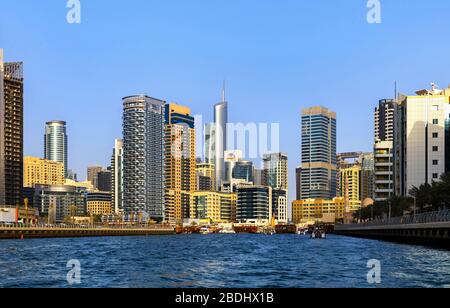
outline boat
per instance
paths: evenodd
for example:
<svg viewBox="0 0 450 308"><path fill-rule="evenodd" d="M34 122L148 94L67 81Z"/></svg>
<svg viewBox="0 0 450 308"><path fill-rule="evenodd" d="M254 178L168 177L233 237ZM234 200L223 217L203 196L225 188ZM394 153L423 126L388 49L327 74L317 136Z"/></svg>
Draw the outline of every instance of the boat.
<svg viewBox="0 0 450 308"><path fill-rule="evenodd" d="M200 234L204 235L208 235L212 233L211 232L209 228L207 227L202 227L200 230Z"/></svg>
<svg viewBox="0 0 450 308"><path fill-rule="evenodd" d="M285 225L279 224L281 225L276 225L275 228L277 234L296 234L297 228L296 226L291 224L292 225L287 224Z"/></svg>
<svg viewBox="0 0 450 308"><path fill-rule="evenodd" d="M223 229L219 231L219 234L235 234L237 233L233 230L229 229Z"/></svg>
<svg viewBox="0 0 450 308"><path fill-rule="evenodd" d="M258 227L254 226L234 226L234 231L239 234L257 234L258 232Z"/></svg>
<svg viewBox="0 0 450 308"><path fill-rule="evenodd" d="M326 239L326 233L323 229L317 228L316 228L312 231L311 235L311 239Z"/></svg>

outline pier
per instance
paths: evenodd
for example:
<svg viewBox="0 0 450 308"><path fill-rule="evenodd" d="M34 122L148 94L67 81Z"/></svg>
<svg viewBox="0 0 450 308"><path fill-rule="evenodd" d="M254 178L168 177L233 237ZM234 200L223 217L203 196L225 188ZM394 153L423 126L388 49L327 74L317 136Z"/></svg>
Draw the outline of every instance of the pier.
<svg viewBox="0 0 450 308"><path fill-rule="evenodd" d="M384 240L408 244L412 244L434 246L450 249L450 209L445 211L435 212L394 218L390 219L378 220L358 224L336 225L335 230L335 234L339 235L364 238Z"/></svg>
<svg viewBox="0 0 450 308"><path fill-rule="evenodd" d="M175 234L175 230L172 226L159 225L144 227L93 227L57 226L53 226L49 227L45 226L14 226L0 225L0 240L5 239L22 239L45 238L67 238L90 237L130 236L144 236L167 235L171 235Z"/></svg>

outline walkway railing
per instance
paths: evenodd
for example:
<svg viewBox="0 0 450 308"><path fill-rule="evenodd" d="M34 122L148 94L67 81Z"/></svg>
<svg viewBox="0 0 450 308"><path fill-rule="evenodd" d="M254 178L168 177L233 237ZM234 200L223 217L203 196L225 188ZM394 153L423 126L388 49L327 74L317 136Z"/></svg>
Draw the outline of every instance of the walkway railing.
<svg viewBox="0 0 450 308"><path fill-rule="evenodd" d="M369 227L372 226L381 226L400 225L423 224L429 223L433 223L450 222L450 210L442 210L444 211L426 213L418 214L409 216L397 217L389 219L380 219L362 223L353 225L358 227L365 226Z"/></svg>
<svg viewBox="0 0 450 308"><path fill-rule="evenodd" d="M5 229L18 229L16 228L25 229L87 229L110 230L112 229L117 230L165 230L172 227L167 225L160 225L138 226L132 226L128 225L120 226L110 226L88 225L72 225L60 224L62 225L57 224L53 225L45 224L32 224L10 223L0 223L0 228Z"/></svg>

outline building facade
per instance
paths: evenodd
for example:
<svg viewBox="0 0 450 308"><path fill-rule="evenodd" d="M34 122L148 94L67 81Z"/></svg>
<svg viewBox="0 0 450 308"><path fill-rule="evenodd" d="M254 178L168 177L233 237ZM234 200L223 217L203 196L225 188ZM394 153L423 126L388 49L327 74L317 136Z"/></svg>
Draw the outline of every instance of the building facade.
<svg viewBox="0 0 450 308"><path fill-rule="evenodd" d="M35 185L35 194L33 200L34 204L34 208L38 209L41 216L48 216L48 223L61 223L70 220L71 217L86 215L86 206L85 193L74 186L54 185Z"/></svg>
<svg viewBox="0 0 450 308"><path fill-rule="evenodd" d="M154 221L162 221L164 218L164 203L163 160L164 162L163 149L164 101L142 95L136 96L124 97L123 102L124 113L123 116L123 206L125 214L138 214L147 213Z"/></svg>
<svg viewBox="0 0 450 308"><path fill-rule="evenodd" d="M23 122L24 90L23 63L19 62L11 63L4 63L3 58L3 49L0 49L0 204L9 205L20 205L22 201L23 175Z"/></svg>
<svg viewBox="0 0 450 308"><path fill-rule="evenodd" d="M87 169L87 180L91 182L95 190L99 189L98 188L98 174L104 170L105 169L101 166L89 166Z"/></svg>
<svg viewBox="0 0 450 308"><path fill-rule="evenodd" d="M215 178L216 180L214 165L209 163L197 163L196 169L197 181L197 190L200 191L215 191L216 189Z"/></svg>
<svg viewBox="0 0 450 308"><path fill-rule="evenodd" d="M397 109L397 101L390 99L384 99L379 101L379 104L375 110L374 119L375 117L375 129L374 162L374 200L380 202L390 200L395 194L395 181L394 176L395 168L394 143Z"/></svg>
<svg viewBox="0 0 450 308"><path fill-rule="evenodd" d="M313 108L304 109L302 113L302 151L301 194L302 199L331 199L337 196L337 168L336 137L337 129L336 114L328 109L323 107L311 107Z"/></svg>
<svg viewBox="0 0 450 308"><path fill-rule="evenodd" d="M223 95L222 101L214 106L214 132L215 142L214 151L215 163L216 181L218 188L221 184L221 183L225 178L225 174L224 153L227 149L227 134L228 112L228 104L225 99L225 95Z"/></svg>
<svg viewBox="0 0 450 308"><path fill-rule="evenodd" d="M263 185L269 186L275 189L281 189L288 190L288 158L287 154L279 153L274 153L272 154L267 154L263 155Z"/></svg>
<svg viewBox="0 0 450 308"><path fill-rule="evenodd" d="M29 188L33 188L35 184L50 185L65 185L64 168L64 164L39 158L33 157L24 157L24 187Z"/></svg>
<svg viewBox="0 0 450 308"><path fill-rule="evenodd" d="M86 196L86 202L87 214L96 216L103 215L107 215L112 214L111 194L106 192L95 192L93 193L88 193Z"/></svg>
<svg viewBox="0 0 450 308"><path fill-rule="evenodd" d="M111 178L112 204L112 208L115 214L119 214L120 211L123 211L124 206L123 205L123 184L124 186L123 179L123 139L116 139L111 159Z"/></svg>
<svg viewBox="0 0 450 308"><path fill-rule="evenodd" d="M172 103L165 105L164 163L165 197L165 220L172 223L180 223L185 219L190 219L190 212L191 194L197 189L196 178L196 149L195 122L192 116L189 108Z"/></svg>
<svg viewBox="0 0 450 308"><path fill-rule="evenodd" d="M375 169L374 152L370 153L362 153L361 176L361 192L362 196L361 200L374 199L374 173Z"/></svg>
<svg viewBox="0 0 450 308"><path fill-rule="evenodd" d="M310 199L294 201L292 205L292 221L296 224L320 222L329 223L334 223L338 221L343 221L345 217L346 206L344 198L335 198L331 200L314 199Z"/></svg>
<svg viewBox="0 0 450 308"><path fill-rule="evenodd" d="M108 170L103 170L97 174L97 177L98 185L97 189L102 192L111 192L112 190L112 175L111 168L106 169Z"/></svg>
<svg viewBox="0 0 450 308"><path fill-rule="evenodd" d="M237 186L237 196L236 219L239 223L257 222L262 223L269 224L273 216L272 213L272 188L264 186L245 185Z"/></svg>
<svg viewBox="0 0 450 308"><path fill-rule="evenodd" d="M272 218L279 224L286 224L289 222L288 205L288 191L284 189L272 189Z"/></svg>
<svg viewBox="0 0 450 308"><path fill-rule="evenodd" d="M46 123L44 139L44 158L51 161L59 162L64 164L64 169L65 177L67 177L68 167L68 137L66 131L66 121L51 121Z"/></svg>
<svg viewBox="0 0 450 308"><path fill-rule="evenodd" d="M346 212L353 212L359 210L361 207L362 202L361 185L361 181L362 169L360 165L355 165L350 167L340 169L340 189L339 196L344 198L346 207Z"/></svg>
<svg viewBox="0 0 450 308"><path fill-rule="evenodd" d="M395 142L395 158L398 169L394 170L399 181L396 185L398 192L402 195L409 195L410 190L414 187L418 187L423 184L430 184L434 181L438 181L441 175L450 171L450 88L440 90L433 84L430 90L426 89L417 91L415 96L407 96L401 97L398 117L401 121L401 125L396 126L400 131Z"/></svg>
<svg viewBox="0 0 450 308"><path fill-rule="evenodd" d="M237 195L233 193L209 192L203 191L205 192L194 192L191 196L191 219L198 219L215 223L231 223L236 221L236 209Z"/></svg>

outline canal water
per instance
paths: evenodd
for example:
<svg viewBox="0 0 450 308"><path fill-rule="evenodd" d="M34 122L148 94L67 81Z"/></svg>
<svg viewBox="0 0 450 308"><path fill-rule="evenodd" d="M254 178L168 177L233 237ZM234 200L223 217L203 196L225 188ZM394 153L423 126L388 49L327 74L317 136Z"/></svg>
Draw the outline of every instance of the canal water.
<svg viewBox="0 0 450 308"><path fill-rule="evenodd" d="M168 287L172 288L211 287L240 288L251 287L368 287L450 287L450 252L418 246L411 246L371 240L332 236L325 240L311 240L305 236L289 235L266 236L262 235L181 235L173 236L61 239L12 240L0 241L0 287L71 287L66 275L74 268L67 268L67 263L80 265L79 276L70 274L69 278L80 277L74 287ZM380 267L375 267L370 277L376 277L379 272L380 284L370 284L378 280L366 278L371 269L367 267L370 260L378 260Z"/></svg>

